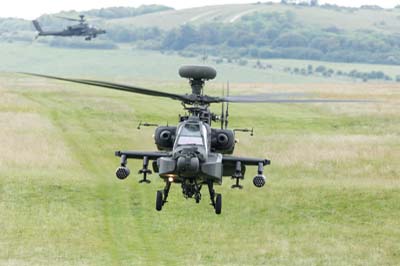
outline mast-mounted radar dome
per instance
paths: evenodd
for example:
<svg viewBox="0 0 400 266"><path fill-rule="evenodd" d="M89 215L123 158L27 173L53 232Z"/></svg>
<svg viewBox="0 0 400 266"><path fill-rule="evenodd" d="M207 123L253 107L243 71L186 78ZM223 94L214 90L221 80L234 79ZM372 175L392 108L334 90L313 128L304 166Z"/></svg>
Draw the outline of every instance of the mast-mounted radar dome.
<svg viewBox="0 0 400 266"><path fill-rule="evenodd" d="M216 70L214 68L207 66L203 66L188 65L180 67L179 71L179 75L183 78L187 78L193 80L211 80L215 78L217 74Z"/></svg>

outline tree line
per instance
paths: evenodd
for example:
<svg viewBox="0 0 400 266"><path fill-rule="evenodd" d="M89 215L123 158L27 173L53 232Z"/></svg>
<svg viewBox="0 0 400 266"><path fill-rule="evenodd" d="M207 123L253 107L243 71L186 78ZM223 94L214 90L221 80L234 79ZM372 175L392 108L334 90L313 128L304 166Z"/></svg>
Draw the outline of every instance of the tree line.
<svg viewBox="0 0 400 266"><path fill-rule="evenodd" d="M336 27L318 28L304 25L296 19L296 15L291 10L284 13L257 13L243 17L241 21L233 24L211 23L198 26L184 25L177 29L170 30L161 35L157 32L155 43L159 44L158 49L179 51L184 50L205 52L215 55L249 57L266 59L271 58L283 58L317 60L340 62L349 62L395 64L400 64L400 35L364 30L349 32Z"/></svg>
<svg viewBox="0 0 400 266"><path fill-rule="evenodd" d="M316 60L351 63L355 62L381 64L400 64L400 35L393 33L388 33L366 30L346 31L335 26L320 28L304 25L294 12L287 11L283 13L273 12L256 13L245 16L236 23L208 23L197 26L188 24L166 31L154 27L148 28L135 28L115 26L108 30L107 37L115 42L124 43L131 43L137 48L167 51L174 51L186 54L201 54L205 53L213 56L228 57L245 57L265 59L278 58Z"/></svg>

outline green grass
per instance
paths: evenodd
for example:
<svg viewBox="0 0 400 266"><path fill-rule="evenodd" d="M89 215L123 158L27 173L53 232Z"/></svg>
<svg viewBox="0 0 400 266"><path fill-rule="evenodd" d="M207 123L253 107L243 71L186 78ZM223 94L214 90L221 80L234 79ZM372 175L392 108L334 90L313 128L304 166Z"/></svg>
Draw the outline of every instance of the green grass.
<svg viewBox="0 0 400 266"><path fill-rule="evenodd" d="M310 91L326 96L340 97L344 94L359 98L372 97L385 102L361 104L295 105L231 105L231 127L255 127L256 134L253 138L240 133L236 154L248 156L264 156L272 160L272 165L266 168L268 183L264 189L256 189L250 182L257 169L249 168L244 181L245 190L234 191L229 188L232 182L228 177L217 190L223 194L223 215L217 216L209 205L206 190L199 206L190 200L183 200L179 186L173 186L169 202L160 213L155 211L155 191L163 187L161 180L153 175L151 185L139 185L136 172L142 162L129 161L133 174L125 181L116 180L114 171L120 161L112 153L118 149L154 150L153 129L148 128L138 131L136 127L139 120L160 123L174 124L181 109L179 104L165 100L7 73L0 75L0 255L0 265L398 265L400 261L400 178L400 130L399 87L395 84L347 84L343 87L338 85L271 85L271 90ZM170 81L161 84L147 80L142 83L167 91L184 91L182 84ZM237 94L259 91L244 84L232 84ZM98 78L106 79L110 77L98 74ZM122 79L129 79L125 71ZM62 74L63 69L54 69Z"/></svg>
<svg viewBox="0 0 400 266"><path fill-rule="evenodd" d="M133 50L128 47L123 47L118 50L83 50L52 48L37 44L0 44L0 57L2 60L0 67L0 71L20 71L53 74L54 75L66 75L84 77L102 77L103 79L126 80L138 82L143 82L144 80L157 81L183 81L178 74L178 70L181 65L188 64L202 64L203 62L197 58L186 58L175 55L164 55L158 52ZM253 69L251 66L243 67L232 64L218 65L218 74L217 81L222 82L229 80L233 82L271 82L275 83L284 82L324 82L324 78L295 76L279 71L265 71Z"/></svg>

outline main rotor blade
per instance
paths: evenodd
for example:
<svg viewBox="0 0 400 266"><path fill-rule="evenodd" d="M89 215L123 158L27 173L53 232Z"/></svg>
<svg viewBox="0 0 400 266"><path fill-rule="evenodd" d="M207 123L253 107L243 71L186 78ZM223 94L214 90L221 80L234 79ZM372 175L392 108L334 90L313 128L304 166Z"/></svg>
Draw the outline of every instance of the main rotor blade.
<svg viewBox="0 0 400 266"><path fill-rule="evenodd" d="M119 84L107 82L91 80L79 79L72 79L52 76L30 73L21 73L24 74L45 78L58 80L76 83L89 85L101 87L118 90L141 94L159 97L171 98L171 99L184 101L187 99L186 95L182 95L152 90L138 87Z"/></svg>
<svg viewBox="0 0 400 266"><path fill-rule="evenodd" d="M231 97L226 97L220 100L227 102L240 103L361 103L372 102L367 100L339 99L282 99L270 97L262 98L263 97L239 96L229 96Z"/></svg>
<svg viewBox="0 0 400 266"><path fill-rule="evenodd" d="M218 97L203 95L205 96L195 95L190 95L186 94L182 95L132 86L108 82L82 79L72 79L46 75L31 73L21 73L24 74L45 78L58 80L82 84L107 88L117 90L152 96L168 98L181 101L185 103L194 103L198 102L207 104L228 102L237 103L359 103L374 102L369 100L341 99L303 99L289 98L287 97L300 96L305 96L301 93L275 93L254 95L232 96ZM226 106L224 119L227 120L229 115L228 110L228 106Z"/></svg>
<svg viewBox="0 0 400 266"><path fill-rule="evenodd" d="M78 22L83 21L81 19L77 19L66 17L60 16L56 16L54 17L60 18L66 20L73 21L77 21Z"/></svg>
<svg viewBox="0 0 400 266"><path fill-rule="evenodd" d="M223 99L237 99L250 100L254 99L258 100L267 99L274 99L278 98L283 99L287 99L295 97L301 97L303 98L308 97L312 97L313 95L309 93L293 92L284 92L280 93L265 93L257 94L245 95L231 96L227 95L226 97L223 97Z"/></svg>

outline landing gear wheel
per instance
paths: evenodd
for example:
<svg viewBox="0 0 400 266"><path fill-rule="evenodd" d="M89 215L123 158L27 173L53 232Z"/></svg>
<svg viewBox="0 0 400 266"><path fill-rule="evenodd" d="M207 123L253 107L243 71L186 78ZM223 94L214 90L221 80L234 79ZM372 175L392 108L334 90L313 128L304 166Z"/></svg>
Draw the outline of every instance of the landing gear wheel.
<svg viewBox="0 0 400 266"><path fill-rule="evenodd" d="M215 209L215 213L217 214L221 214L222 204L222 195L220 194L216 194Z"/></svg>
<svg viewBox="0 0 400 266"><path fill-rule="evenodd" d="M163 202L163 192L160 190L158 190L156 196L156 209L157 211L161 211L162 210Z"/></svg>
<svg viewBox="0 0 400 266"><path fill-rule="evenodd" d="M197 204L200 203L201 197L201 195L199 191L198 193L196 193L195 197L195 201Z"/></svg>

